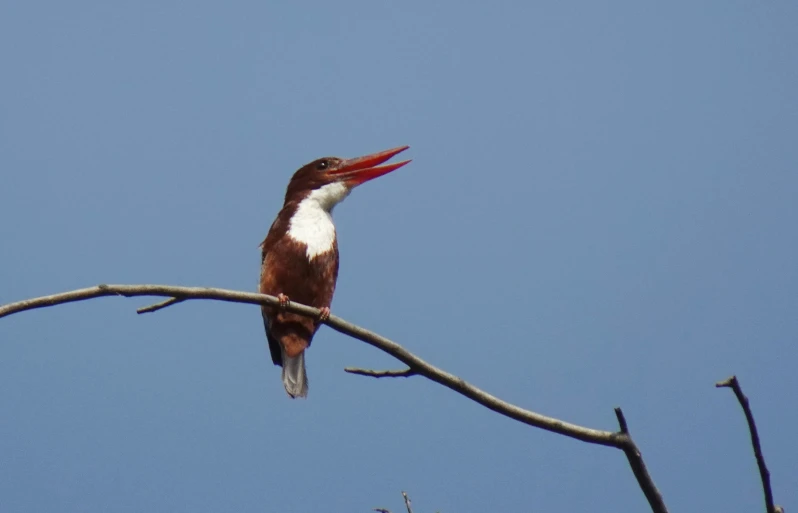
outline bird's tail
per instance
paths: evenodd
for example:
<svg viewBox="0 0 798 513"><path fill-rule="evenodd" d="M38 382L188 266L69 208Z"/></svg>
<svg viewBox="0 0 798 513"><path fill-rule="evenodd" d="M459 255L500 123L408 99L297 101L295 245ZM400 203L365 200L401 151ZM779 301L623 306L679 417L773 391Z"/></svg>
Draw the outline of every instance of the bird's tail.
<svg viewBox="0 0 798 513"><path fill-rule="evenodd" d="M300 352L297 356L291 357L287 356L283 349L282 356L282 380L286 391L291 398L306 397L308 392L308 382L305 365L304 351Z"/></svg>

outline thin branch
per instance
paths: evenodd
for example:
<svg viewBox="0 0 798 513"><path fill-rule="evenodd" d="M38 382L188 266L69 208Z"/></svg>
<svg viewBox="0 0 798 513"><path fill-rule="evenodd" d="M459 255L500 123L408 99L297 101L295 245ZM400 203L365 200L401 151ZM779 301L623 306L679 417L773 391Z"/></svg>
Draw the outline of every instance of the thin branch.
<svg viewBox="0 0 798 513"><path fill-rule="evenodd" d="M748 398L745 395L742 390L737 377L733 375L729 378L720 382L716 383L715 387L720 388L724 387L732 389L745 414L750 433L751 440L762 483L767 513L776 513L783 510L778 506L774 504L769 471L766 465L762 451L758 432Z"/></svg>
<svg viewBox="0 0 798 513"><path fill-rule="evenodd" d="M639 486L644 493L653 511L667 511L663 498L653 481L643 460L641 452L633 440L629 432L627 421L620 407L614 409L620 428L620 437L623 441L621 448L624 452Z"/></svg>
<svg viewBox="0 0 798 513"><path fill-rule="evenodd" d="M184 301L184 298L177 298L173 297L161 302L144 307L139 308L135 311L139 314L149 313L154 312L167 307Z"/></svg>
<svg viewBox="0 0 798 513"><path fill-rule="evenodd" d="M408 495L405 491L401 491L402 495L404 499L407 510L407 513L413 513L412 511L411 502Z"/></svg>
<svg viewBox="0 0 798 513"><path fill-rule="evenodd" d="M620 448L616 433L583 427L529 411L497 398L457 377L430 364L389 339L332 315L325 323L337 331L362 341L387 353L405 364L417 373L450 389L496 412L532 426L587 442ZM0 307L0 318L24 311L106 296L156 296L189 299L206 299L240 303L280 306L278 298L267 295L222 289L157 285L104 285L12 303ZM320 310L291 301L285 306L286 310L303 315L318 317Z"/></svg>
<svg viewBox="0 0 798 513"><path fill-rule="evenodd" d="M403 491L401 491L404 500L407 511L407 513L412 513L412 511L411 502L407 493ZM389 509L383 508L373 508L373 512L374 511L381 513L391 513Z"/></svg>
<svg viewBox="0 0 798 513"><path fill-rule="evenodd" d="M332 315L324 323L337 331L366 343L392 356L406 365L413 372L439 384L499 414L528 425L589 443L617 448L623 450L653 512L666 513L667 509L662 498L644 464L640 452L627 432L611 432L584 427L527 410L502 400L447 372L425 361L392 340ZM99 285L99 286L31 299L0 306L0 318L20 312L100 297L121 295L126 297L143 296L156 296L172 298L178 300L201 299L260 305L280 306L279 300L274 296L223 289L158 285ZM291 302L284 307L291 312L307 316L319 317L319 309Z"/></svg>
<svg viewBox="0 0 798 513"><path fill-rule="evenodd" d="M628 435L629 432L627 422L623 413L620 407L615 407L614 411L619 424L620 432Z"/></svg>
<svg viewBox="0 0 798 513"><path fill-rule="evenodd" d="M404 370L392 370L378 371L369 369L365 369L350 367L346 367L344 371L352 374L372 377L376 378L391 377L408 377L417 375L416 371L409 368Z"/></svg>
<svg viewBox="0 0 798 513"><path fill-rule="evenodd" d="M114 296L134 297L139 296L151 296L172 298L160 305L175 300L203 299L239 303L261 305L280 306L279 300L273 296L216 288L190 287L159 285L116 285L102 284L95 287L75 290L63 293L35 298L0 306L0 318L20 312L101 297ZM286 310L303 315L318 317L320 313L318 309L292 302L285 306Z"/></svg>

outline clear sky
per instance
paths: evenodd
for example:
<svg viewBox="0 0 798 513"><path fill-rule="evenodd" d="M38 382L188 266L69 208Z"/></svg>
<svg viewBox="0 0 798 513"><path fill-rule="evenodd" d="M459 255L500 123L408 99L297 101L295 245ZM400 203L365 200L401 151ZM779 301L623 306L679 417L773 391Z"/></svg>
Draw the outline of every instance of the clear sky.
<svg viewBox="0 0 798 513"><path fill-rule="evenodd" d="M355 156L409 143L412 164L355 191L335 212L342 266L332 312L394 339L427 360L521 406L589 427L616 429L612 408L620 404L671 511L760 511L761 490L742 412L730 392L712 385L736 372L752 401L778 501L794 511L798 504L798 373L798 5L795 1L557 2L156 2L49 1L4 2L0 7L0 303L105 283L159 283L255 290L259 271L261 242L280 206L289 176L301 165L322 155ZM376 380L344 374L343 367L400 368L390 357L323 327L309 352L310 398L289 401L268 352L257 306L189 302L145 317L134 314L148 299L105 298L0 319L0 510L79 512L279 512L401 510L401 489L409 491L417 512L552 511L645 511L648 507L621 452L542 432L508 420L424 379Z"/></svg>

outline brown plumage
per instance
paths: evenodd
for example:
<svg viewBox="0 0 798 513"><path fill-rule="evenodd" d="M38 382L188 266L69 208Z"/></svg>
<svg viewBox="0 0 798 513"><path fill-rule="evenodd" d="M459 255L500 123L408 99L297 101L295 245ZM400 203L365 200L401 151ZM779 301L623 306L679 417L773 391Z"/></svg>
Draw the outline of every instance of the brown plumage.
<svg viewBox="0 0 798 513"><path fill-rule="evenodd" d="M288 312L280 307L262 307L263 319L273 363L283 367L282 377L286 390L291 397L306 397L308 388L304 355L321 323L328 316L337 280L339 259L337 240L331 214L333 208L346 197L354 187L405 165L408 161L379 166L384 162L408 147L401 147L353 159L330 157L316 160L304 166L295 173L288 186L284 206L273 223L262 245L262 260L259 291L263 293L280 297L284 302L289 300L322 309L322 318L310 318Z"/></svg>

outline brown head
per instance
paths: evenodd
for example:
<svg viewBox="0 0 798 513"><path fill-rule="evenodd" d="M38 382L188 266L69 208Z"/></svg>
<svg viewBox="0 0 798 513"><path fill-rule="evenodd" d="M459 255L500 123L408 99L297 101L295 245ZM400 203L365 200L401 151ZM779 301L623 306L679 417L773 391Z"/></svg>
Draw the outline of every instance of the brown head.
<svg viewBox="0 0 798 513"><path fill-rule="evenodd" d="M401 161L397 163L381 165L399 153L406 150L410 146L403 146L360 157L347 159L336 157L327 157L318 159L305 165L296 172L289 183L286 193L285 202L300 201L315 191L319 191L323 188L330 192L324 196L329 198L334 203L329 205L329 209L345 198L353 188L375 178L382 176L407 164L410 160Z"/></svg>

